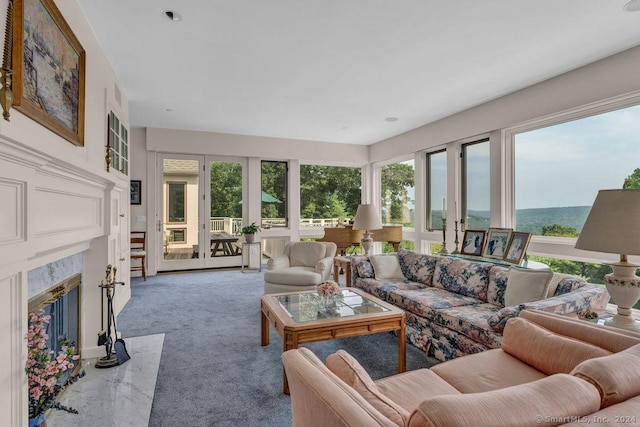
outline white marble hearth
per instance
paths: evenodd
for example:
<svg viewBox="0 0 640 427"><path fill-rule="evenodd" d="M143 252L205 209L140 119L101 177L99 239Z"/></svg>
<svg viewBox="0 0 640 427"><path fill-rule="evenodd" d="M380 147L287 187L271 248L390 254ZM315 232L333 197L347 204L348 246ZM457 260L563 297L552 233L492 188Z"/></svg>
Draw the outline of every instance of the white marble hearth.
<svg viewBox="0 0 640 427"><path fill-rule="evenodd" d="M148 425L165 334L157 334L148 336L125 338L126 347L131 357L124 365L103 369L96 369L94 365L96 359L89 359L89 366L85 366L86 376L69 387L63 394L61 402L78 410L79 414L71 414L57 410L51 411L46 420L48 427L89 426L95 427L120 426L140 427Z"/></svg>

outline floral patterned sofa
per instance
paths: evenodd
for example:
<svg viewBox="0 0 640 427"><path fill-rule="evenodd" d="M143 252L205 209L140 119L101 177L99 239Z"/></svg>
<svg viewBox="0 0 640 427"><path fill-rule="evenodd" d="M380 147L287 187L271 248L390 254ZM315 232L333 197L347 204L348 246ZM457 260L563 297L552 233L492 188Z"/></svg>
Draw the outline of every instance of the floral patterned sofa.
<svg viewBox="0 0 640 427"><path fill-rule="evenodd" d="M407 337L412 344L441 361L449 360L462 355L476 353L501 346L504 327L508 319L515 317L525 308L534 309L560 314L572 313L587 309L600 309L606 307L609 297L605 287L588 283L580 277L548 272L544 298L505 306L505 301L510 275L512 278L512 289L516 287L516 273L520 273L523 269L481 261L443 256L426 255L400 249L396 255L376 256L353 256L352 261L352 286L360 288L406 311ZM377 273L373 264L381 265L380 260L384 260L388 267L393 260L389 257L397 258L398 269L393 275L380 266Z"/></svg>

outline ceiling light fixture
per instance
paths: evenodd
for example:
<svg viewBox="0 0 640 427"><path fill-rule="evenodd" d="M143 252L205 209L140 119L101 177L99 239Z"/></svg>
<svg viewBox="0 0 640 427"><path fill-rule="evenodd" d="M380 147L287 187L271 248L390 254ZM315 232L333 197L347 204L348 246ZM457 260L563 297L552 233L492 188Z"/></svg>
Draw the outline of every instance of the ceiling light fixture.
<svg viewBox="0 0 640 427"><path fill-rule="evenodd" d="M163 15L168 19L175 22L180 21L182 20L182 16L177 12L169 10L167 10L163 12Z"/></svg>
<svg viewBox="0 0 640 427"><path fill-rule="evenodd" d="M385 118L385 121L389 122L393 122L398 121L398 118L396 117L389 117Z"/></svg>
<svg viewBox="0 0 640 427"><path fill-rule="evenodd" d="M631 0L625 5L623 9L628 12L631 12L640 11L640 0Z"/></svg>

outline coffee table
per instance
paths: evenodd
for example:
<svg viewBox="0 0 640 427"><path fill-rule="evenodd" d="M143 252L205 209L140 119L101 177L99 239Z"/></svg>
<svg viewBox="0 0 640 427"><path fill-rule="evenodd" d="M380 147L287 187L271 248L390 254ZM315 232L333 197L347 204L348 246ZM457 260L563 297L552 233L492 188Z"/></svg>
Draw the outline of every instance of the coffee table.
<svg viewBox="0 0 640 427"><path fill-rule="evenodd" d="M264 295L261 300L261 346L269 345L270 332L269 323L273 324L283 342L283 351L297 348L301 344L341 338L360 336L383 332L398 331L398 372L406 372L406 352L405 317L404 311L373 296L357 288L341 289L341 295L336 298L335 304L325 304L320 296L314 291L289 293L269 294ZM286 374L283 368L283 393L290 394Z"/></svg>

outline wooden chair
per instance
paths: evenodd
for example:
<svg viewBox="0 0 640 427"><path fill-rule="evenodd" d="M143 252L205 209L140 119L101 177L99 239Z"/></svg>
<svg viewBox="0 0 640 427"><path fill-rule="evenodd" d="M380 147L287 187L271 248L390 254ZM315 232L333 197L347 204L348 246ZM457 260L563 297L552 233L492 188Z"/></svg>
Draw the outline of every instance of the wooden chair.
<svg viewBox="0 0 640 427"><path fill-rule="evenodd" d="M146 260L146 232L140 231L131 232L130 249L131 264L130 271L141 271L144 280L146 281L146 270L145 266ZM134 266L134 260L140 260L140 266Z"/></svg>

